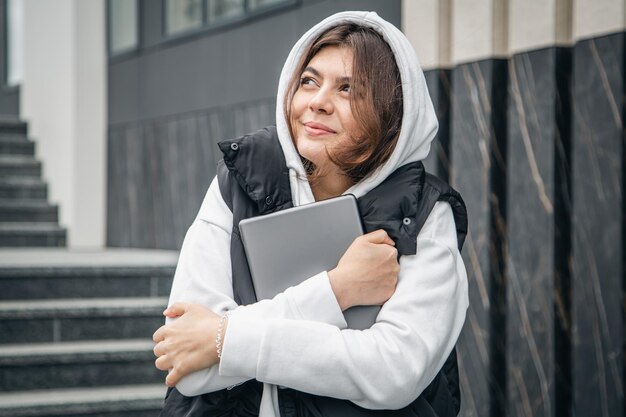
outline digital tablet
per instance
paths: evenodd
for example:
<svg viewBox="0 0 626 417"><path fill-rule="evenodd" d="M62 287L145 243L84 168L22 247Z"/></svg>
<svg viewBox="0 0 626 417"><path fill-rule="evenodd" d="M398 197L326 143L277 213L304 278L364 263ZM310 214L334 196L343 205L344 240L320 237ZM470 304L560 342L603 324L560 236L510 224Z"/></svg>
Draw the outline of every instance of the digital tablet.
<svg viewBox="0 0 626 417"><path fill-rule="evenodd" d="M269 299L291 287L323 271L329 271L333 269L355 238L363 234L363 229L356 199L352 194L337 197L296 207L265 215L242 220L238 225L246 254L257 299ZM356 306L345 311L344 316L350 329L367 329L375 322L380 306Z"/></svg>

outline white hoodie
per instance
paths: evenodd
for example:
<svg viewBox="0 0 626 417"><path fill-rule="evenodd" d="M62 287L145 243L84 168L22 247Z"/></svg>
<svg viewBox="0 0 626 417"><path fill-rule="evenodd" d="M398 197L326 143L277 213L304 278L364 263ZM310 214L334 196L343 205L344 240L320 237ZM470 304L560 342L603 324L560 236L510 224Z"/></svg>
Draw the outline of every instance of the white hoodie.
<svg viewBox="0 0 626 417"><path fill-rule="evenodd" d="M277 394L278 386L285 386L314 394L350 400L363 407L374 409L395 409L408 405L428 386L453 348L463 324L468 303L466 271L458 249L452 211L448 203L437 203L417 238L417 254L400 258L400 272L395 293L383 306L373 327L365 331L348 330L325 271L271 299L246 306L237 306L233 299L230 255L230 236L233 220L215 179L210 186L197 217L187 233L182 247L170 297L170 304L178 301L197 302L219 313L231 311L220 364L184 377L176 387L183 395L191 396L219 390L254 378L264 383L260 417L279 416ZM277 99L277 130L289 169L293 204L300 205L314 201L309 183L298 179L305 177L303 166L292 142L282 110L286 90L301 55L322 32L340 23L353 22L376 29L392 47L400 71L403 89L403 122L397 145L389 160L373 174L346 191L360 197L379 184L399 166L426 158L437 129L437 122L421 68L409 42L398 29L372 12L343 12L331 16L309 30L294 46L281 73Z"/></svg>

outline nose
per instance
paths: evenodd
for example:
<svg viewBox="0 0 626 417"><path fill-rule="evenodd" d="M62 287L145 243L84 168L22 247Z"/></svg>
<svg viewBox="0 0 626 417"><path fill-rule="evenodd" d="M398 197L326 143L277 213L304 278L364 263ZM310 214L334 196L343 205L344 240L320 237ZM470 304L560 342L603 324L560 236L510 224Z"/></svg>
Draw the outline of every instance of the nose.
<svg viewBox="0 0 626 417"><path fill-rule="evenodd" d="M331 95L332 93L321 87L311 98L309 102L309 107L313 112L320 113L330 114L333 112L334 108Z"/></svg>

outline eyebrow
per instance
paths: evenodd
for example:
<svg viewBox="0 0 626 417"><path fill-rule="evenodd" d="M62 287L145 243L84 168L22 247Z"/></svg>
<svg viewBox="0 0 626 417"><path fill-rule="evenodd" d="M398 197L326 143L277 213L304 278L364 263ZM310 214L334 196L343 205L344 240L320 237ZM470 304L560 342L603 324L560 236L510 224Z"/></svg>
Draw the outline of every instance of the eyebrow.
<svg viewBox="0 0 626 417"><path fill-rule="evenodd" d="M319 71L318 71L314 68L309 66L304 69L303 73L305 72L309 72L316 76L317 77L322 77ZM351 79L351 77L337 77L335 81L339 84L346 83L350 83Z"/></svg>

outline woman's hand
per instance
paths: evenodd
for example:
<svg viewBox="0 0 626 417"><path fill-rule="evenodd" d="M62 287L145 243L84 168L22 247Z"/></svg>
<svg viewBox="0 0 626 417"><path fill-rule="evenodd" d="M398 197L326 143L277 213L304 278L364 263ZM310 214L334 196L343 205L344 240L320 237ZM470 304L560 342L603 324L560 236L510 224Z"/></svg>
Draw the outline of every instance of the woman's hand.
<svg viewBox="0 0 626 417"><path fill-rule="evenodd" d="M399 269L399 265L397 261L397 251L392 240L384 230L380 229L356 238L340 260L336 268L328 272L331 285L342 311L356 305L381 305L389 299L395 291Z"/></svg>
<svg viewBox="0 0 626 417"><path fill-rule="evenodd" d="M153 335L153 340L156 344L153 350L158 359L154 362L159 370L169 370L165 385L172 387L176 385L181 378L193 372L212 366L219 361L216 350L216 335L220 319L219 315L201 305L189 303L176 303L166 309L163 314L170 318L177 318L176 320L159 328ZM222 337L226 334L226 321L222 331Z"/></svg>

